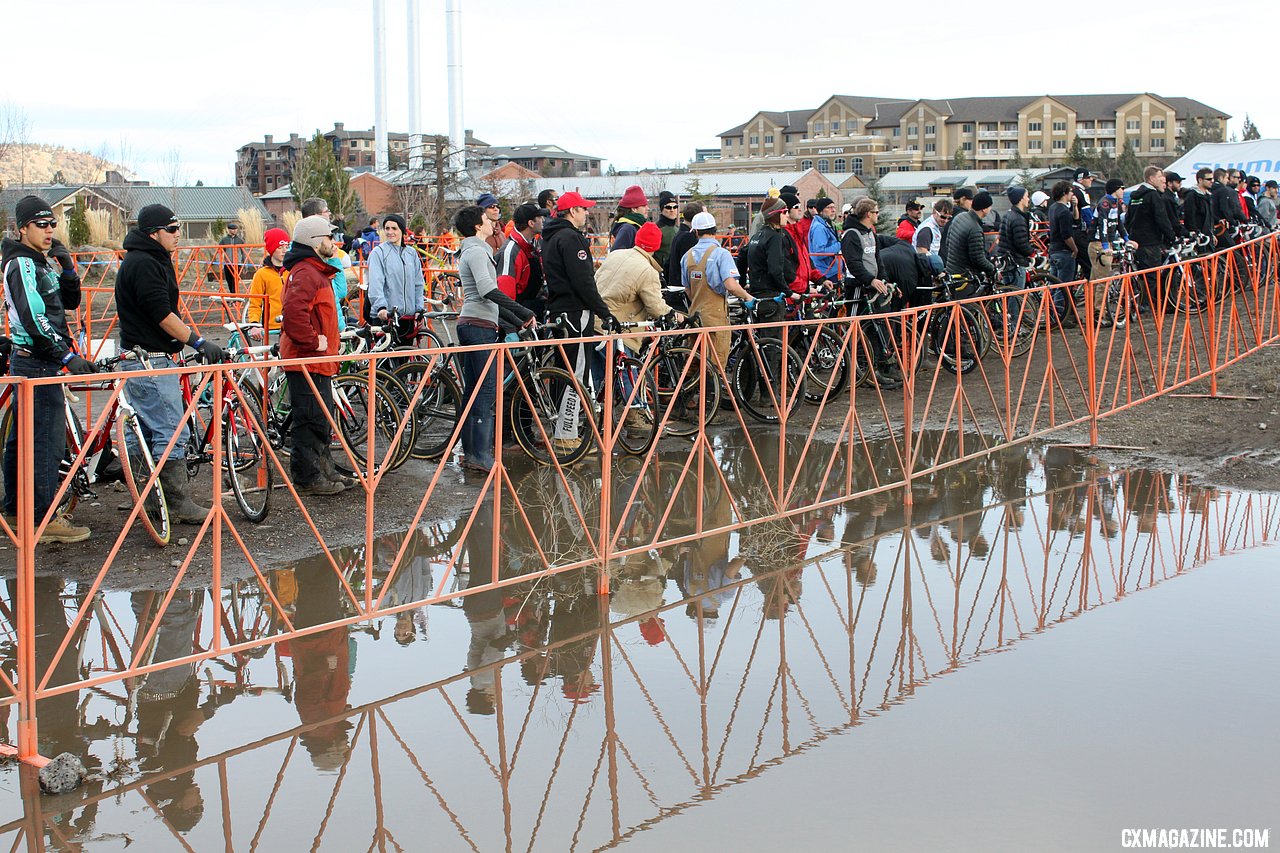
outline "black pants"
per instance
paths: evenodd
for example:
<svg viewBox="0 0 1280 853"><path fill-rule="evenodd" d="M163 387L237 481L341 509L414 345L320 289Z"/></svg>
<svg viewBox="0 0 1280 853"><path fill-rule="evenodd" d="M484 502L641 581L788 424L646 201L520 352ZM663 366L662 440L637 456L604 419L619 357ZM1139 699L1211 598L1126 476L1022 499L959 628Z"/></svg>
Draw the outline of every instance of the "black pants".
<svg viewBox="0 0 1280 853"><path fill-rule="evenodd" d="M35 525L44 517L60 484L59 467L66 449L66 423L63 388L58 385L44 385L33 388L33 479ZM14 422L4 451L3 472L5 491L3 512L16 516L18 496L18 396L16 386L12 397ZM10 373L16 377L39 378L57 376L61 365L16 354L12 357Z"/></svg>
<svg viewBox="0 0 1280 853"><path fill-rule="evenodd" d="M1092 276L1092 262L1088 250L1089 239L1085 232L1080 231L1075 233L1075 240L1078 250L1076 254L1076 258L1079 272L1079 278L1084 281L1089 281Z"/></svg>
<svg viewBox="0 0 1280 853"><path fill-rule="evenodd" d="M305 373L301 371L287 371L286 378L290 397L292 448L290 471L295 486L314 484L320 479L327 466L332 464L330 442L332 431L325 414L325 410L332 411L332 377L312 373L311 377L319 394L319 400L312 392Z"/></svg>
<svg viewBox="0 0 1280 853"><path fill-rule="evenodd" d="M1137 270L1153 270L1161 265L1167 252L1164 248L1157 246L1142 246L1134 252L1134 265ZM1142 283L1138 291L1139 298L1148 306L1159 304L1161 297L1159 283L1160 273L1153 271L1141 276Z"/></svg>
<svg viewBox="0 0 1280 853"><path fill-rule="evenodd" d="M223 270L223 276L228 292L234 294L237 290L236 286L238 278L238 271L235 267L229 266L225 266Z"/></svg>

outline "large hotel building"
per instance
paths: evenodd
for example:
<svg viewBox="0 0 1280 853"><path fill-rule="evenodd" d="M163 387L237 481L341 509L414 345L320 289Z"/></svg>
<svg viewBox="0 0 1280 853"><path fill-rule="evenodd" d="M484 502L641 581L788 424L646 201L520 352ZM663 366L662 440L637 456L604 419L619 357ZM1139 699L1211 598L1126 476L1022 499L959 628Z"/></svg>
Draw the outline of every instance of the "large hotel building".
<svg viewBox="0 0 1280 853"><path fill-rule="evenodd" d="M1073 139L1079 138L1086 149L1100 149L1116 157L1128 140L1141 162L1167 162L1173 158L1189 121L1202 121L1223 128L1230 115L1191 98L1140 94L1052 95L911 100L857 96L833 95L815 109L759 112L742 124L721 133L719 154L704 151L691 169L716 172L802 170L814 168L842 184L840 175L882 176L895 171L927 171L954 168L958 150L969 169L1004 169L1019 155L1024 162L1063 163Z"/></svg>

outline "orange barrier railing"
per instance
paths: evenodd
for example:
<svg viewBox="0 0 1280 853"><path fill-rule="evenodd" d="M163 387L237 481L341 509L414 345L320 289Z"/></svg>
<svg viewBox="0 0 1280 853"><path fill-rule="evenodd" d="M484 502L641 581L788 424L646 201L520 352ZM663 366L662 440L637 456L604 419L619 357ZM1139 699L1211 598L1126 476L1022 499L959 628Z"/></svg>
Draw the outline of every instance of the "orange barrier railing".
<svg viewBox="0 0 1280 853"><path fill-rule="evenodd" d="M340 624L276 656L272 684L228 684L219 694L292 693L299 724L245 730L214 754L193 748L155 774L115 775L71 802L42 799L25 776L23 816L0 827L0 840L34 849L46 834L65 848L87 839L114 809L153 815L133 836L145 846L188 839L167 818L185 815L202 823L202 837L249 826L268 849L304 837L329 842L428 831L476 850L567 848L571 837L593 849L606 847L839 735L854 736L862 721L894 711L920 688L940 678L963 679L968 665L1177 577L1223 555L1264 547L1280 534L1276 497L1225 494L1158 471L1120 470L1047 455L1038 469L1029 447L997 459L991 474L998 485L933 477L913 507L899 491L851 503L839 517L813 513L785 527L800 546L770 551L741 543L750 560L741 574L632 613L605 597L585 601L576 591L594 580L590 571L559 587L530 581L508 588L492 612L521 627L521 638L459 672L404 684L365 685L354 708L351 680L331 679L321 704L298 689L307 671L345 672L374 640ZM90 668L115 666L157 619L154 607L138 607L136 617L104 610L72 643ZM296 560L270 571L273 590L306 587L309 600L337 609L343 593L324 561ZM354 828L328 818L346 776L366 763L374 779L356 787L358 822ZM510 820L492 821L456 798L456 791L484 792L484 801L512 803ZM487 530L474 530L462 546L479 576L493 570ZM538 821L539 791L582 807L576 820ZM701 542L703 564L732 561L728 539ZM188 652L210 645L212 625L203 624L183 636ZM45 613L62 611L55 586L36 590ZM305 755L331 756L323 785ZM440 753L441 737L475 746L464 753ZM645 580L623 573L618 590L637 592ZM433 638L432 656L462 653ZM1027 491L1028 474L1041 472L1045 489ZM95 815L98 823L69 819L76 808ZM172 792L164 810L147 791ZM138 590L129 596L136 605L159 595ZM291 798L283 818L275 805L286 790ZM128 695L112 695L118 706L129 707ZM638 784L650 796L627 796ZM256 783L274 779L269 795ZM55 618L52 634L69 630Z"/></svg>
<svg viewBox="0 0 1280 853"><path fill-rule="evenodd" d="M1275 235L1205 258L1094 283L1076 301L1071 283L877 315L750 327L745 334L782 343L747 347L723 365L713 354L713 330L650 332L652 338L684 337L688 346L673 375L627 385L608 371L599 396L572 373L530 372L531 349L553 349L549 359L573 364L568 341L417 351L433 380L394 393L379 385L376 370L415 353L398 352L344 356L344 407L328 414L336 461L353 471L359 486L344 497L304 496L292 481L262 377L271 367L308 367L308 361L193 366L109 375L95 391L80 377L5 381L18 399L19 507L16 526L0 521L19 558L14 606L18 654L16 682L0 672L0 686L19 707L17 754L39 764L34 712L38 700L170 666L209 658L572 570L613 565L648 552L772 523L899 488L910 505L915 482L1007 445L1081 425L1097 445L1101 418L1204 379L1215 394L1217 372L1278 338ZM95 546L62 547L59 564L86 577L88 594L73 618L86 620L96 593L147 561L166 567L173 579L158 597L158 619L191 582L221 590L232 579L260 583L283 623L274 637L246 637L228 630L225 608L215 600L212 639L205 649L157 665L144 658L155 625L121 666L85 677L53 678L72 637L37 665L33 652L37 541L71 486L65 481L44 516L34 514L32 398L36 387L69 386L97 395L84 434L100 432L139 377L184 375L194 389L183 414L209 441L194 450L170 438L155 464L182 459L199 474L192 488L214 504L207 521L191 529L188 543L161 550L144 546L142 504L124 513L85 511L77 516L93 525ZM454 360L477 352L498 378L493 468L460 488L450 452L475 404L466 399L433 430L444 455L396 467L421 418L398 418L394 410L439 412ZM283 532L291 554L313 552L334 576L345 614L304 626L291 620L271 589L263 563ZM449 552L429 596L400 601L392 593L421 526L444 518L457 519ZM644 403L664 431L684 416L695 422L689 442L660 455L657 443L625 458L628 412ZM581 402L588 455L569 465L537 400L552 389L563 414L570 389ZM875 362L902 374L903 388L891 391L871 384L824 395L815 382L843 366L853 374ZM271 533L243 520L227 492L247 472L269 486ZM464 549L455 543L484 535L494 559L488 575L455 589ZM1098 318L1099 291L1127 312L1144 294L1151 311L1121 326L1104 327ZM703 389L683 414L657 396L660 384ZM513 426L522 447L547 462L533 481L520 476L529 464L526 453L505 446ZM643 356L635 376L661 377L660 347ZM715 422L706 397L718 386L738 392L724 396ZM256 456L227 463L226 449L257 444ZM1174 280L1202 282L1204 300L1190 286L1174 290ZM158 475L135 484L140 495L155 490ZM69 463L72 471L85 463L89 442ZM610 591L611 572L599 576L599 592ZM225 426L234 427L237 445L226 444ZM1053 296L1062 296L1063 318L1053 308ZM765 351L779 353L779 364L766 363Z"/></svg>

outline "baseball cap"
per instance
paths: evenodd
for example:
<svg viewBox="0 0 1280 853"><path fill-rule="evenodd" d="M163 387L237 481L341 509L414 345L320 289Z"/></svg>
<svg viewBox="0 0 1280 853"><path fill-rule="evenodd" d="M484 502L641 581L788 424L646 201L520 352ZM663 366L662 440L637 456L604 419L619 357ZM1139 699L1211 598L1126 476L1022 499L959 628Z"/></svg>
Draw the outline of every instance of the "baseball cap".
<svg viewBox="0 0 1280 853"><path fill-rule="evenodd" d="M534 219L540 217L548 217L551 215L550 211L535 204L529 203L518 205L513 214L513 219L517 227L522 227Z"/></svg>
<svg viewBox="0 0 1280 853"><path fill-rule="evenodd" d="M557 212L563 212L575 207L591 208L595 206L596 202L585 199L577 192L571 192L562 193L558 198L556 208Z"/></svg>
<svg viewBox="0 0 1280 853"><path fill-rule="evenodd" d="M1048 194L1042 191L1036 191L1032 193L1031 201L1033 205L1038 206L1043 204L1049 201L1049 197Z"/></svg>
<svg viewBox="0 0 1280 853"><path fill-rule="evenodd" d="M1166 169L1165 174L1167 181L1174 181L1181 182L1185 180L1181 175L1174 171Z"/></svg>
<svg viewBox="0 0 1280 853"><path fill-rule="evenodd" d="M969 187L961 187L953 191L953 200L957 200L965 199L972 200L975 194L973 188Z"/></svg>
<svg viewBox="0 0 1280 853"><path fill-rule="evenodd" d="M695 215L690 225L691 229L695 231L710 229L716 227L716 222L714 216L708 212L704 211Z"/></svg>

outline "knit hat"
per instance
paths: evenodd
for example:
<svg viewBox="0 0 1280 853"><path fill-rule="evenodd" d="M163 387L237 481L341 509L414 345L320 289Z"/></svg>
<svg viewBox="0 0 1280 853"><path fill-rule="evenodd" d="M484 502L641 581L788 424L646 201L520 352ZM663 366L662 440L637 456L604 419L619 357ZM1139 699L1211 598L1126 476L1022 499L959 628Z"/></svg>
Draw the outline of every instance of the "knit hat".
<svg viewBox="0 0 1280 853"><path fill-rule="evenodd" d="M395 222L403 233L408 231L406 219L398 213L389 213L384 215L382 222L384 228L388 221Z"/></svg>
<svg viewBox="0 0 1280 853"><path fill-rule="evenodd" d="M790 185L783 185L778 192L783 193L789 193L798 196L798 190L796 186Z"/></svg>
<svg viewBox="0 0 1280 853"><path fill-rule="evenodd" d="M1026 195L1026 189L1020 186L1015 186L1007 189L1006 194L1012 206L1017 206Z"/></svg>
<svg viewBox="0 0 1280 853"><path fill-rule="evenodd" d="M961 187L953 191L953 200L958 201L962 199L967 199L972 200L975 194L973 189L970 187Z"/></svg>
<svg viewBox="0 0 1280 853"><path fill-rule="evenodd" d="M698 231L716 228L716 223L715 218L710 212L702 211L694 216L690 226L693 231Z"/></svg>
<svg viewBox="0 0 1280 853"><path fill-rule="evenodd" d="M791 208L800 204L799 198L796 194L784 191L778 196L782 201L786 203L787 208Z"/></svg>
<svg viewBox="0 0 1280 853"><path fill-rule="evenodd" d="M813 209L820 213L828 207L836 205L834 199L827 197L819 197L812 202Z"/></svg>
<svg viewBox="0 0 1280 853"><path fill-rule="evenodd" d="M666 635L663 624L663 620L655 616L644 621L639 624L639 629L642 636L649 645L654 646L658 645L664 641Z"/></svg>
<svg viewBox="0 0 1280 853"><path fill-rule="evenodd" d="M270 228L264 235L264 242L266 251L268 255L274 254L281 244L290 242L290 237L287 231L281 228Z"/></svg>
<svg viewBox="0 0 1280 853"><path fill-rule="evenodd" d="M482 194L481 194L477 200L476 205L482 208L485 208L499 205L499 202L495 195L487 192Z"/></svg>
<svg viewBox="0 0 1280 853"><path fill-rule="evenodd" d="M302 219L296 224L292 238L293 242L306 246L314 250L331 234L332 227L327 217L317 214Z"/></svg>
<svg viewBox="0 0 1280 853"><path fill-rule="evenodd" d="M976 194L973 199L973 210L978 211L990 209L992 205L992 198L989 192L983 191Z"/></svg>
<svg viewBox="0 0 1280 853"><path fill-rule="evenodd" d="M676 202L677 200L676 195L668 191L664 190L659 193L659 205L664 206L669 203Z"/></svg>
<svg viewBox="0 0 1280 853"><path fill-rule="evenodd" d="M162 204L151 204L140 209L137 222L139 230L150 233L177 222L177 218L171 209Z"/></svg>
<svg viewBox="0 0 1280 853"><path fill-rule="evenodd" d="M662 236L661 229L655 224L651 222L646 222L638 229L634 239L634 245L638 248L651 253L659 248L662 242Z"/></svg>
<svg viewBox="0 0 1280 853"><path fill-rule="evenodd" d="M35 195L28 195L19 200L15 208L15 217L18 228L22 228L31 222L44 217L53 218L53 214L47 202L43 199Z"/></svg>
<svg viewBox="0 0 1280 853"><path fill-rule="evenodd" d="M1118 178L1113 178L1108 180L1105 186L1105 193L1113 195L1118 191L1124 188L1124 181Z"/></svg>
<svg viewBox="0 0 1280 853"><path fill-rule="evenodd" d="M785 212L790 206L780 197L767 199L761 208L761 215L767 219Z"/></svg>
<svg viewBox="0 0 1280 853"><path fill-rule="evenodd" d="M648 202L647 198L640 185L632 185L627 188L620 200L619 206L623 208L631 208L648 207Z"/></svg>

